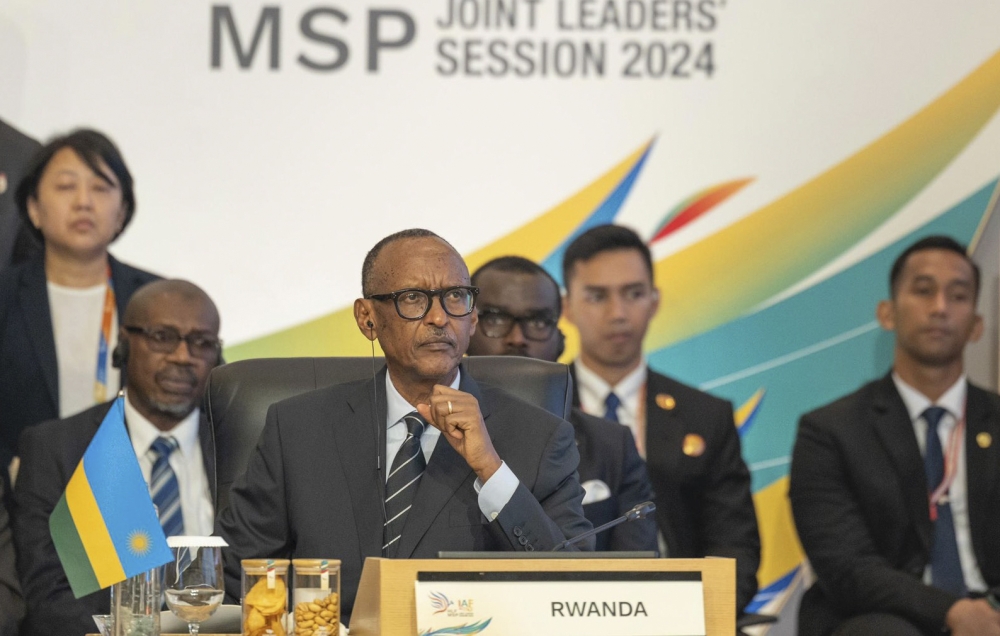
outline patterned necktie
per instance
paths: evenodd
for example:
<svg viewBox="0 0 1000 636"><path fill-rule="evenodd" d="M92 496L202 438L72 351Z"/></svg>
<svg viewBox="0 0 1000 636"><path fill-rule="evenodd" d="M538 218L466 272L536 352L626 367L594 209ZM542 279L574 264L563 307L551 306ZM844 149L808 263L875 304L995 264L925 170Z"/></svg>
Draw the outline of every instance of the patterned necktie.
<svg viewBox="0 0 1000 636"><path fill-rule="evenodd" d="M960 596L964 596L966 592L950 504L946 498L936 504L937 517L933 525L933 538L930 561L932 585ZM945 459L937 428L946 411L944 408L933 406L924 411L923 416L928 425L926 448L924 462L929 492L933 492L943 480L945 472Z"/></svg>
<svg viewBox="0 0 1000 636"><path fill-rule="evenodd" d="M606 410L604 417L604 419L619 423L620 423L617 411L622 402L614 392L608 394L605 400Z"/></svg>
<svg viewBox="0 0 1000 636"><path fill-rule="evenodd" d="M147 453L153 463L150 480L150 493L154 504L157 508L162 528L166 536L175 536L184 534L184 521L180 503L179 484L174 471L169 464L169 457L180 446L174 437L158 437L152 444Z"/></svg>
<svg viewBox="0 0 1000 636"><path fill-rule="evenodd" d="M398 545L408 511L412 506L419 481L426 467L426 463L420 442L421 436L426 426L426 421L414 410L403 418L408 434L394 457L386 484L386 497L385 508L387 520L384 525L384 534L383 557L394 557L398 550Z"/></svg>

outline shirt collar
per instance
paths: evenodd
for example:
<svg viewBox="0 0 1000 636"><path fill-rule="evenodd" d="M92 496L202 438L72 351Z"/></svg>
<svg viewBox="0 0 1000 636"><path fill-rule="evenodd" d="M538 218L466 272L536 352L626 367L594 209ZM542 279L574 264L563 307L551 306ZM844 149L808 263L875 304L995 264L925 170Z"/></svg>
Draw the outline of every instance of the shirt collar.
<svg viewBox="0 0 1000 636"><path fill-rule="evenodd" d="M637 368L632 371L621 380L613 387L595 372L584 365L579 358L574 361L575 375L581 394L587 393L593 403L604 403L609 393L614 392L623 402L628 401L637 396L645 384L647 376L646 360L643 358Z"/></svg>
<svg viewBox="0 0 1000 636"><path fill-rule="evenodd" d="M908 411L911 421L915 421L922 416L923 412L929 407L935 404L947 410L956 421L965 415L967 387L967 378L964 374L934 403L919 391L904 381L897 373L893 371L892 379Z"/></svg>
<svg viewBox="0 0 1000 636"><path fill-rule="evenodd" d="M389 373L387 369L385 385L387 401L387 414L386 427L390 427L401 420L410 413L416 410L416 406L409 403L398 391L393 384ZM461 370L459 367L455 378L449 387L456 390L459 388L461 376Z"/></svg>
<svg viewBox="0 0 1000 636"><path fill-rule="evenodd" d="M125 393L124 408L126 425L136 456L141 457L145 455L157 437L173 436L177 440L182 456L191 457L195 447L199 442L200 411L197 407L171 430L166 432L161 431L132 405L127 389Z"/></svg>

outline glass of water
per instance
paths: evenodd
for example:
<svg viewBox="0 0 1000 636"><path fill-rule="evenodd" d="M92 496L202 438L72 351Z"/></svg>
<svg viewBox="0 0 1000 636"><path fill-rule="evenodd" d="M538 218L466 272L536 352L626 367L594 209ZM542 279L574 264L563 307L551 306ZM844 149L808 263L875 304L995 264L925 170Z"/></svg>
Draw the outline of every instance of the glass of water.
<svg viewBox="0 0 1000 636"><path fill-rule="evenodd" d="M173 561L164 566L163 588L167 605L175 616L188 623L189 633L194 636L199 633L200 623L211 617L222 603L224 595L223 565L221 555L221 547L217 545L184 545L171 547L174 557Z"/></svg>

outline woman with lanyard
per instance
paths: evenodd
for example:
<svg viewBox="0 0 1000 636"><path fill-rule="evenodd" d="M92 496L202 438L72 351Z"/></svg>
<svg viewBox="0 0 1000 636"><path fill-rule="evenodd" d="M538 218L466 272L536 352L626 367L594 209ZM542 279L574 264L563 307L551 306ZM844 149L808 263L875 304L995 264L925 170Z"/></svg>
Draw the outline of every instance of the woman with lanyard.
<svg viewBox="0 0 1000 636"><path fill-rule="evenodd" d="M159 277L119 262L108 253L108 245L119 237L132 219L135 208L132 177L116 145L99 131L82 129L53 139L34 156L15 194L23 222L44 246L43 252L0 275L0 467L16 472L17 440L23 428L48 419L63 418L114 397L120 386L119 371L110 363L118 334L118 320L133 292Z"/></svg>

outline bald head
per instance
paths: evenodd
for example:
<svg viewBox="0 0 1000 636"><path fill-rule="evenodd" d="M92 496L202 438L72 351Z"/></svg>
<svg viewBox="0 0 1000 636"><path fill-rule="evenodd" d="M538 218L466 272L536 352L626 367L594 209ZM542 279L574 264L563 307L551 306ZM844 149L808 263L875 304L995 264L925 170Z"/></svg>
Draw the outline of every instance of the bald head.
<svg viewBox="0 0 1000 636"><path fill-rule="evenodd" d="M181 280L161 280L143 286L131 297L123 317L119 338L121 342L119 354L124 360L129 403L160 430L169 431L195 409L203 396L209 372L219 361L221 346L218 336L220 321L216 306L204 291L190 282Z"/></svg>
<svg viewBox="0 0 1000 636"><path fill-rule="evenodd" d="M384 293L387 275L385 262L394 260L390 258L380 258L389 246L397 247L405 241L416 239L435 239L448 247L453 253L458 254L450 244L435 233L425 229L417 228L411 228L394 233L380 240L367 254L362 267L362 296L367 297L373 294Z"/></svg>
<svg viewBox="0 0 1000 636"><path fill-rule="evenodd" d="M216 306L209 296L200 287L186 280L174 279L155 281L143 286L133 294L126 308L123 322L128 325L146 322L153 307L166 303L181 301L187 303L203 304L207 316L212 318L213 331L217 334L220 324L219 315Z"/></svg>

